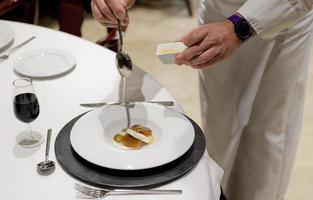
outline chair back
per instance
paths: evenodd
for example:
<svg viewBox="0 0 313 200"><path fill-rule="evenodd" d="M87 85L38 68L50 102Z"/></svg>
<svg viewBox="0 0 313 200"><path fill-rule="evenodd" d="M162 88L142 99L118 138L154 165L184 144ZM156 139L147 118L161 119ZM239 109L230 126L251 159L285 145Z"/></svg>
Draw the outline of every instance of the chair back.
<svg viewBox="0 0 313 200"><path fill-rule="evenodd" d="M36 10L36 0L0 0L0 18L5 17L3 18L16 21L20 21L30 23L34 23L36 14L38 13ZM16 10L18 12L12 12ZM9 14L9 18L7 17ZM20 8L22 9L17 9Z"/></svg>

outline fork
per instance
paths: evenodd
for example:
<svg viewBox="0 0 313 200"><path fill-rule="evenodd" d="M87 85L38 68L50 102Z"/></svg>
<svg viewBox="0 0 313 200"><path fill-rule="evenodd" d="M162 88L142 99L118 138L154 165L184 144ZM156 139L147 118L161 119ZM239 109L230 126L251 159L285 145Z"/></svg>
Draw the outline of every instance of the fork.
<svg viewBox="0 0 313 200"><path fill-rule="evenodd" d="M100 199L104 198L109 195L145 195L152 194L156 195L163 194L182 194L182 190L132 190L112 189L111 190L105 189L97 189L91 188L75 183L75 189L81 193L87 196L87 198L90 197ZM84 196L79 196L82 197Z"/></svg>
<svg viewBox="0 0 313 200"><path fill-rule="evenodd" d="M2 61L8 59L10 55L16 51L20 48L25 45L32 40L36 38L36 36L32 36L32 37L23 42L16 46L12 48L6 53L0 56L0 61Z"/></svg>

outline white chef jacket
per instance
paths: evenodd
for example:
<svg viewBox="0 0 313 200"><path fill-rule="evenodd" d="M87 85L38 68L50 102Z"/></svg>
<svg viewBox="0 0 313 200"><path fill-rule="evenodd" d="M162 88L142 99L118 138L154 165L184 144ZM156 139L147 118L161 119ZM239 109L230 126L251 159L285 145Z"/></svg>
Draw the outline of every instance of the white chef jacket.
<svg viewBox="0 0 313 200"><path fill-rule="evenodd" d="M302 112L312 37L313 19L311 12L313 4L313 0L202 0L200 6L200 15L199 20L201 24L223 21L228 17L237 12L246 18L258 34L246 42L229 58L212 66L199 70L199 76L202 120L204 131L207 137L207 147L210 155L225 171L222 186L228 200L282 200L286 192L296 152L301 126Z"/></svg>

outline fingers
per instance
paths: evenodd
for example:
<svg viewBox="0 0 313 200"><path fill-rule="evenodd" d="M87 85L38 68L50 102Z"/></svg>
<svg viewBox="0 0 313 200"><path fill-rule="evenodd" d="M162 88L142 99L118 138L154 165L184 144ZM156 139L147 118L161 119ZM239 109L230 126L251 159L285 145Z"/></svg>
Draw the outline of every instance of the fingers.
<svg viewBox="0 0 313 200"><path fill-rule="evenodd" d="M115 16L122 21L126 21L125 20L127 16L126 15L126 8L127 6L125 1L123 0L105 0L106 3L107 3ZM105 1L103 0L101 0L103 1Z"/></svg>
<svg viewBox="0 0 313 200"><path fill-rule="evenodd" d="M108 6L104 0L94 0L92 1L94 4L102 14L102 15L110 20L115 21L116 21L116 18L109 7Z"/></svg>
<svg viewBox="0 0 313 200"><path fill-rule="evenodd" d="M126 9L128 9L134 5L135 4L135 0L127 0L126 3Z"/></svg>
<svg viewBox="0 0 313 200"><path fill-rule="evenodd" d="M218 57L222 54L220 50L216 48L212 47L214 48L210 48L199 55L190 60L189 60L188 64L192 66L197 66L210 62L213 58Z"/></svg>
<svg viewBox="0 0 313 200"><path fill-rule="evenodd" d="M96 1L92 1L91 4L92 9L92 13L95 19L96 18L99 22L110 21L110 19L104 15L102 13L95 2Z"/></svg>
<svg viewBox="0 0 313 200"><path fill-rule="evenodd" d="M109 27L115 27L117 26L117 22L116 20L117 18L121 20L121 24L124 26L128 26L129 20L128 15L126 9L127 6L131 6L134 2L134 0L127 0L128 2L125 0L92 0L91 5L93 15L97 21L98 21L103 25ZM126 3L128 4L130 5L126 5Z"/></svg>
<svg viewBox="0 0 313 200"><path fill-rule="evenodd" d="M176 56L176 60L175 61L177 65L185 64L192 58L200 54L206 49L210 47L210 44L208 44L202 43L203 39L206 37L207 33L203 28L202 26L199 26L184 36L180 38L180 41L184 43L188 48L181 53Z"/></svg>
<svg viewBox="0 0 313 200"><path fill-rule="evenodd" d="M186 50L176 56L175 64L184 64L192 66L194 68L200 68L211 65L219 61L228 57L242 44L235 35L233 31L233 27L229 28L229 21L225 22L213 23L200 26L194 29L189 33L181 38L181 41L189 47Z"/></svg>
<svg viewBox="0 0 313 200"><path fill-rule="evenodd" d="M210 48L188 60L184 63L182 63L190 66L193 68L198 69L212 65L222 59L223 52L219 49L216 47L212 47Z"/></svg>
<svg viewBox="0 0 313 200"><path fill-rule="evenodd" d="M92 13L95 19L100 23L105 26L110 27L116 27L116 23L112 22L112 20L104 15L102 13L99 9L97 5L96 5L94 1L91 2L92 9Z"/></svg>
<svg viewBox="0 0 313 200"><path fill-rule="evenodd" d="M217 56L211 59L211 60L206 63L205 63L198 65L190 66L195 69L200 69L202 68L211 66L216 63L220 61L221 60L223 59L219 56Z"/></svg>
<svg viewBox="0 0 313 200"><path fill-rule="evenodd" d="M180 38L180 41L184 43L187 47L189 47L199 42L204 39L207 33L204 31L203 30L201 26L199 27L198 27L191 31L191 32Z"/></svg>
<svg viewBox="0 0 313 200"><path fill-rule="evenodd" d="M207 49L210 48L210 45L203 44L201 43L197 43L199 44L195 44L195 45L188 48L181 53L176 56L176 64L180 65L186 63L193 58L197 56Z"/></svg>

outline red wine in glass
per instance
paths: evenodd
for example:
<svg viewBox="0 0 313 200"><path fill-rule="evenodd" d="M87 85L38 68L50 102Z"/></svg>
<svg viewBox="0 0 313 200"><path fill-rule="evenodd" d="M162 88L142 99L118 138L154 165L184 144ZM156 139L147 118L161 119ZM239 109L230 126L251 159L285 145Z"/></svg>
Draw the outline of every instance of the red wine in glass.
<svg viewBox="0 0 313 200"><path fill-rule="evenodd" d="M17 119L25 123L29 123L36 119L38 117L39 113L39 104L36 95L31 93L21 93L23 94L18 94L14 99L14 112Z"/></svg>
<svg viewBox="0 0 313 200"><path fill-rule="evenodd" d="M40 133L31 130L31 123L39 116L40 108L33 86L32 80L28 78L22 78L16 79L13 83L13 107L14 113L17 119L27 124L27 131L23 131L17 135L17 140L18 144L24 147L36 147L42 143L42 137Z"/></svg>

